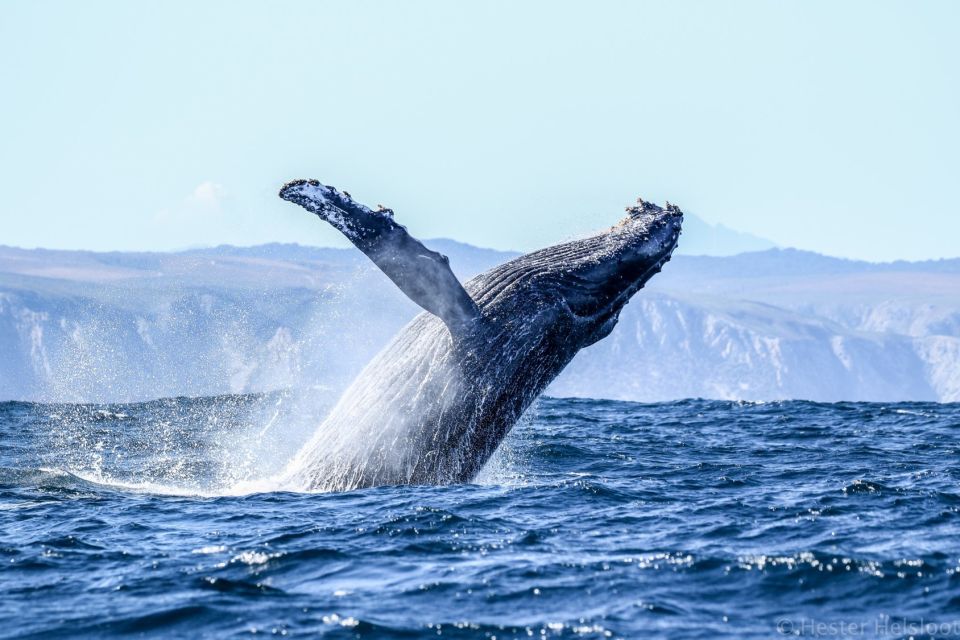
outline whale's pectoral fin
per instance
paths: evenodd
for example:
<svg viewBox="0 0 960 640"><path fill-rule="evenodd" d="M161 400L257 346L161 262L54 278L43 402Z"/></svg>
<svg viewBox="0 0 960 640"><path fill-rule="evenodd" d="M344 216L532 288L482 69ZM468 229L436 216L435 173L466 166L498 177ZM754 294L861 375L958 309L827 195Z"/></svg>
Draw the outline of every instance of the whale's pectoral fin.
<svg viewBox="0 0 960 640"><path fill-rule="evenodd" d="M450 268L447 257L426 247L395 222L391 210L381 208L375 211L353 200L350 194L322 184L314 180L297 180L284 185L279 194L281 198L297 204L314 213L338 229L359 249L365 254L415 303L442 319L454 334L479 316L479 310Z"/></svg>

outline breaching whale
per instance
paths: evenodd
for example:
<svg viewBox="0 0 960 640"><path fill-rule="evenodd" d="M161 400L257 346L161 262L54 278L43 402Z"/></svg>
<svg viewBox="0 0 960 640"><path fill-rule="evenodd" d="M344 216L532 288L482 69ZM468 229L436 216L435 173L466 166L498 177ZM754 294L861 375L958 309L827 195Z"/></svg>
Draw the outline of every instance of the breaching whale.
<svg viewBox="0 0 960 640"><path fill-rule="evenodd" d="M301 206L333 225L367 256L413 301L424 309L362 370L279 479L281 487L293 490L336 491L381 485L466 483L475 476L522 414L580 350L610 334L624 305L669 260L680 233L683 213L668 202L665 208L638 199L621 222L602 233L556 245L515 258L461 284L451 270L447 257L425 247L394 220L392 209L372 209L355 201L348 193L312 180L296 180L283 185L279 197Z"/></svg>

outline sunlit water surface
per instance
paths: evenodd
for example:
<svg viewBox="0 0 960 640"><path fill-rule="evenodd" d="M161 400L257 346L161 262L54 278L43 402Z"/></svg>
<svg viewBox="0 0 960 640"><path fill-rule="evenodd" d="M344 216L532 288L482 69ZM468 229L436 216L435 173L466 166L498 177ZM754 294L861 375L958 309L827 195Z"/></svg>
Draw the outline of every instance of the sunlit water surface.
<svg viewBox="0 0 960 640"><path fill-rule="evenodd" d="M169 637L213 637L270 634L332 637L577 638L834 636L853 629L864 637L958 637L960 627L960 405L683 402L650 405L588 400L543 400L510 437L476 484L436 487L385 487L338 494L271 493L268 478L290 458L309 433L283 429L282 396L243 396L107 406L0 403L0 637L97 637L128 634Z"/></svg>

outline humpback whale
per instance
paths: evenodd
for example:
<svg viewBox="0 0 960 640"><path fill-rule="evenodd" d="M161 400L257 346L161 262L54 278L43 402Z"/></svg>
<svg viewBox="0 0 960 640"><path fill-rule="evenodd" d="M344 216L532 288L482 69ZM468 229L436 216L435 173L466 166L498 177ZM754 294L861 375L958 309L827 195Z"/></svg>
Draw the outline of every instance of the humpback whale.
<svg viewBox="0 0 960 640"><path fill-rule="evenodd" d="M624 305L670 259L680 233L683 214L676 205L660 206L638 199L619 223L604 232L522 255L461 284L451 270L447 257L424 246L394 220L392 209L372 209L354 200L349 193L313 180L296 180L283 185L279 197L303 207L338 229L423 310L360 373L279 478L282 489L316 491L339 491L380 485L457 483L471 481L524 412L580 350L609 335Z"/></svg>

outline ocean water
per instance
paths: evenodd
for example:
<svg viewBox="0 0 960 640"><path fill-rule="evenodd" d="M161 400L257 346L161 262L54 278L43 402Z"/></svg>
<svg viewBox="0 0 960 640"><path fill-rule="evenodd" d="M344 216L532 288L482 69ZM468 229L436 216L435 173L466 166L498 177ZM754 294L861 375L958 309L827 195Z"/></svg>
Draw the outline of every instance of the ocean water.
<svg viewBox="0 0 960 640"><path fill-rule="evenodd" d="M474 485L384 487L337 494L244 493L291 455L307 433L282 428L291 416L275 409L286 401L278 396L237 396L104 406L3 403L0 412L0 637L223 637L267 635L343 638L591 638L960 637L960 405L686 401L660 404L544 399L514 431Z"/></svg>

